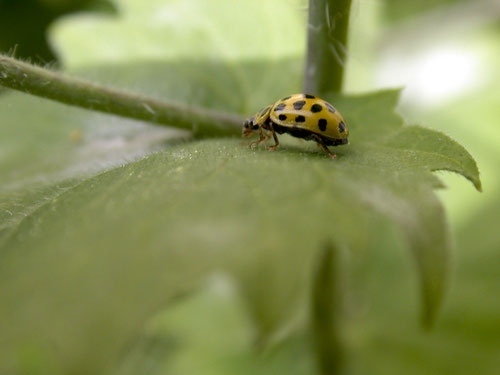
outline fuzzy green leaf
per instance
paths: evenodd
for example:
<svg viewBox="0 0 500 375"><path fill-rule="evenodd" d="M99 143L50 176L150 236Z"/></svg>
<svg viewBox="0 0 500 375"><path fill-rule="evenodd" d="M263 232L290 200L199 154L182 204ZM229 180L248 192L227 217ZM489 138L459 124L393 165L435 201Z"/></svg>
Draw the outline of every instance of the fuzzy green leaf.
<svg viewBox="0 0 500 375"><path fill-rule="evenodd" d="M11 229L1 248L0 284L2 347L2 361L16 357L16 350L27 342L45 349L48 342L56 349L51 355L61 357L64 371L75 371L85 358L94 358L85 364L86 372L97 371L110 358L116 358L122 346L131 339L141 324L171 298L191 287L215 270L225 270L237 280L258 326L261 339L267 339L299 315L308 292L314 260L324 241L334 241L338 247L361 252L377 233L379 220L391 222L402 230L416 258L422 285L425 323L431 322L441 301L447 274L449 243L443 210L431 189L437 185L430 171L438 169L454 170L477 182L479 177L474 163L462 148L448 138L424 128L393 124L385 137L369 142L370 122L359 123L357 119L366 119L376 110L377 121L391 123L392 108L374 105L395 96L391 91L356 99L346 118L353 131L351 145L338 148L336 160L331 160L309 143L299 143L282 136L284 145L273 154L261 149L251 150L236 139L200 141L176 146L85 180L42 205ZM450 150L460 150L456 160ZM426 150L435 141L434 153ZM98 344L91 338L98 333L100 338ZM414 134L405 140L401 133ZM338 101L349 104L349 97Z"/></svg>

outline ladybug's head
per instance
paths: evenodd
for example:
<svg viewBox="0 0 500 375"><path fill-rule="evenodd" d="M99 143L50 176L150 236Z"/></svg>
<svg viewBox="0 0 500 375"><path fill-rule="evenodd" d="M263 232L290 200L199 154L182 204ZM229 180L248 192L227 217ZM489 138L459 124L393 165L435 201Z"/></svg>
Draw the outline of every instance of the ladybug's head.
<svg viewBox="0 0 500 375"><path fill-rule="evenodd" d="M242 135L243 137L247 137L251 136L253 132L257 130L259 127L256 123L255 125L255 121L254 117L252 117L244 122L242 129Z"/></svg>

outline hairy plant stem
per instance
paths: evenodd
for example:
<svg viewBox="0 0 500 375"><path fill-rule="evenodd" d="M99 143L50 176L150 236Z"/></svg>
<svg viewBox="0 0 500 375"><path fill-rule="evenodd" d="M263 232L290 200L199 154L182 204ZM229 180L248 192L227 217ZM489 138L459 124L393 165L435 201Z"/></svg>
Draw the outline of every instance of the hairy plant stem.
<svg viewBox="0 0 500 375"><path fill-rule="evenodd" d="M112 88L97 84L22 62L10 57L0 55L0 85L27 93L67 104L84 108L164 125L190 130L197 136L216 136L238 134L243 120L240 116L207 109L189 106Z"/></svg>
<svg viewBox="0 0 500 375"><path fill-rule="evenodd" d="M343 354L339 323L342 307L342 293L339 262L340 264L340 257L337 249L328 244L323 250L319 257L318 267L313 282L311 314L312 318L311 326L316 352L318 370L320 375L339 375L343 370Z"/></svg>
<svg viewBox="0 0 500 375"><path fill-rule="evenodd" d="M309 0L309 16L307 50L305 80L305 92L313 94L324 95L334 92L341 92L344 73L344 67L346 58L348 29L351 4L351 0Z"/></svg>
<svg viewBox="0 0 500 375"><path fill-rule="evenodd" d="M337 93L342 90L351 0L309 0L309 19L304 92L325 96L331 93ZM342 295L339 271L339 254L337 249L329 245L322 252L312 288L311 327L314 340L318 368L320 375L339 375L343 370L344 364L343 349L339 326L342 307Z"/></svg>

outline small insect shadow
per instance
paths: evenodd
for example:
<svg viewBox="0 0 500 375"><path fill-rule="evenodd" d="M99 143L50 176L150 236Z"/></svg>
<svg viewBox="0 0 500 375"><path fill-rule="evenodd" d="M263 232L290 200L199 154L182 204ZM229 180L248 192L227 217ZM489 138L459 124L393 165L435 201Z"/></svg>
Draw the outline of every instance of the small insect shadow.
<svg viewBox="0 0 500 375"><path fill-rule="evenodd" d="M254 147L253 150L260 152L266 152L270 154L286 154L290 155L306 157L321 160L331 160L330 156L320 149L319 148L315 149L314 146L292 145L294 144L281 144L276 150L272 151L267 151L267 146L261 145ZM335 160L341 159L346 156L346 150L340 150L333 147L329 149L336 154Z"/></svg>

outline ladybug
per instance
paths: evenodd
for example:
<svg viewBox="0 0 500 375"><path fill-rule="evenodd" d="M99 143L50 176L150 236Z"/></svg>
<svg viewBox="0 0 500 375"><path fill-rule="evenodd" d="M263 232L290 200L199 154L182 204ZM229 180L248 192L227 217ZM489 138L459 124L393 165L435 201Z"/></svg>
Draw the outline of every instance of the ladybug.
<svg viewBox="0 0 500 375"><path fill-rule="evenodd" d="M249 146L254 146L267 141L272 136L276 144L267 148L272 151L278 147L279 143L276 133L281 134L287 133L295 137L307 140L314 140L332 159L337 156L328 149L328 146L334 146L348 144L349 131L341 114L329 103L324 100L313 95L305 94L296 94L280 99L275 103L264 108L244 123L242 130L242 137L248 137L254 132L258 132L260 139Z"/></svg>

